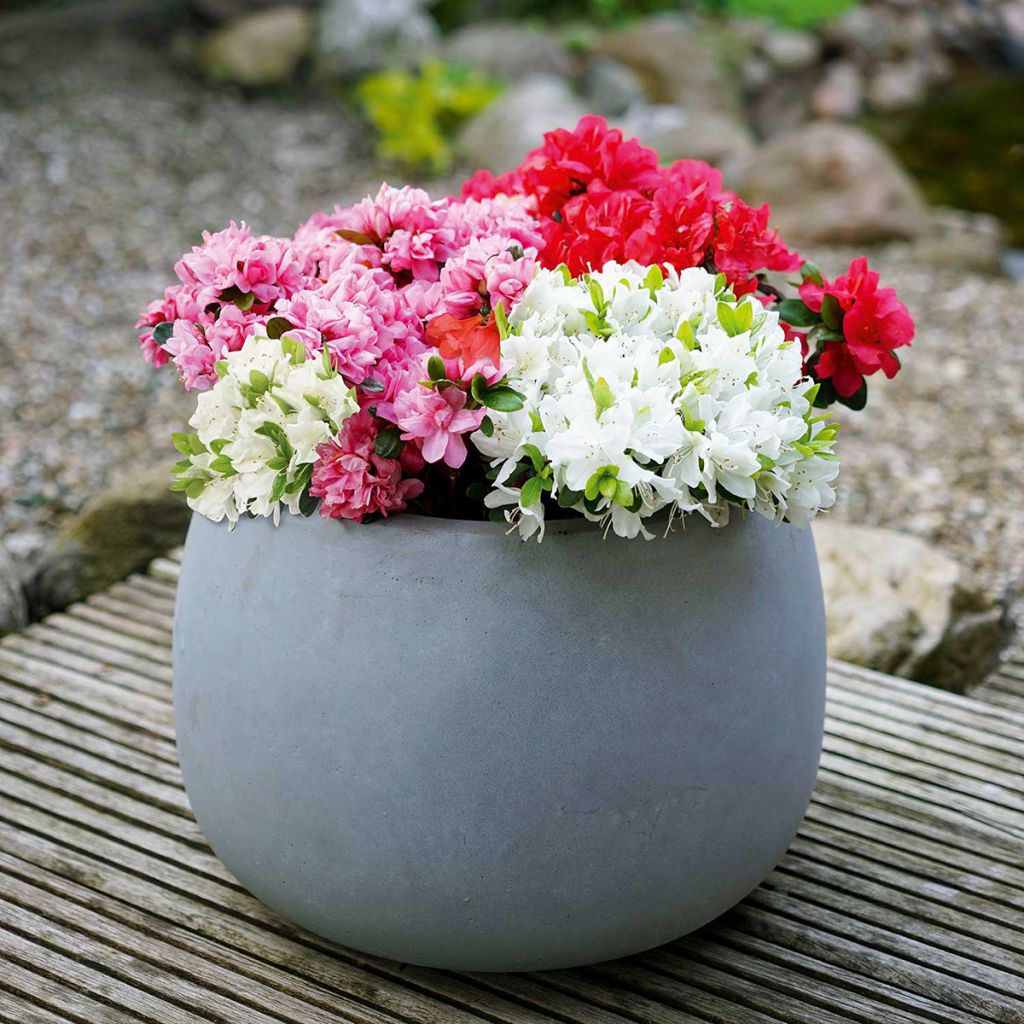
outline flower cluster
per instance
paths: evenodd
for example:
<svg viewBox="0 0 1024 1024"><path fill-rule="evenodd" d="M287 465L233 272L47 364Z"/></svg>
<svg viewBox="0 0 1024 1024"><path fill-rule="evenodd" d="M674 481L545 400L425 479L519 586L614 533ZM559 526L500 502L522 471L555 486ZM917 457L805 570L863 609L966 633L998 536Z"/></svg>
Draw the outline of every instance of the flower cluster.
<svg viewBox="0 0 1024 1024"><path fill-rule="evenodd" d="M383 185L375 196L313 216L290 239L254 235L244 223L209 234L174 266L177 280L138 320L141 351L153 365L173 364L185 388L199 392L191 433L174 436L181 454L175 484L196 511L215 519L302 513L362 522L412 508L425 515L502 520L540 538L546 518L583 516L622 536L652 536L649 520L660 513L663 522L694 512L722 525L733 506L800 525L833 501L835 427L820 409L836 400L858 409L866 399L866 377L880 370L890 378L900 367L894 350L911 342L914 321L862 259L831 282L781 242L765 206L752 207L724 187L718 171L696 160L661 166L655 152L588 116L572 131L554 131L513 171L498 178L480 171L456 197L433 199L421 189ZM765 275L799 271L798 296L786 297Z"/></svg>
<svg viewBox="0 0 1024 1024"><path fill-rule="evenodd" d="M176 434L173 441L184 457L175 466L176 479L172 489L184 491L192 508L212 520L236 522L242 514L279 517L281 504L293 512L301 511L319 447L330 440L357 409L354 393L327 359L309 359L301 343L252 334L237 351L227 353L216 365L217 383L199 396L196 410L189 422L195 433Z"/></svg>
<svg viewBox="0 0 1024 1024"><path fill-rule="evenodd" d="M644 265L670 265L678 270L708 264L725 273L737 292L754 290L758 272L798 270L801 258L786 248L768 224L768 206L753 208L723 186L721 174L702 161L684 160L660 168L656 152L608 127L602 117L584 117L574 131L560 130L548 133L542 146L530 152L517 169L497 179L482 171L465 183L463 195L479 197L503 193L529 196L542 224L544 264L551 268L563 263L575 274L585 273L613 261L633 260Z"/></svg>
<svg viewBox="0 0 1024 1024"><path fill-rule="evenodd" d="M544 528L544 493L561 508L569 508L625 537L649 534L643 522L667 507L666 524L674 514L696 511L718 525L726 521L730 504L800 524L834 501L831 482L839 470L833 449L836 427L812 407L817 386L803 376L800 348L786 338L777 316L750 297L735 297L724 278L695 267L680 271L615 264L576 279L566 270L540 272L515 310L501 351L514 363L508 382L526 397L522 411L492 414L493 432L473 436L473 443L491 460L494 488L484 500L489 507L503 508L525 538Z"/></svg>
<svg viewBox="0 0 1024 1024"><path fill-rule="evenodd" d="M723 187L721 173L699 160L681 160L667 167L659 166L657 153L607 126L602 118L584 116L574 131L556 130L514 170L498 178L481 170L463 185L464 196L520 195L538 217L543 238L541 262L550 269L564 263L574 275L599 269L610 261L632 260L645 265L668 265L678 270L697 267L724 273L736 294L756 293L765 304L775 304L789 333L803 339L806 373L823 384L818 400L822 406L837 400L858 409L867 401L864 377L881 369L891 378L900 367L892 349L912 342L913 319L891 289L877 289L878 278L861 258L830 286L818 269L787 248L769 224L769 207L752 207ZM786 300L765 279L765 273L799 271L803 278L801 300Z"/></svg>

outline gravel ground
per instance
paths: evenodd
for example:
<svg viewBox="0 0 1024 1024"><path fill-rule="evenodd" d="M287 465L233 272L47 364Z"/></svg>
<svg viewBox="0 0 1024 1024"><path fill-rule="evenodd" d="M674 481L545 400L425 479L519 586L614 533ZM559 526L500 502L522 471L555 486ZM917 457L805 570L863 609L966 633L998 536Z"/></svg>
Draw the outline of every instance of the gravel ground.
<svg viewBox="0 0 1024 1024"><path fill-rule="evenodd" d="M246 101L238 93L197 82L144 41L104 31L92 37L21 37L0 42L0 234L8 256L0 284L0 404L8 412L0 437L0 531L50 530L106 482L120 466L167 452L167 434L189 408L170 373L153 373L136 354L132 325L136 312L168 282L172 261L206 228L244 217L259 231L288 233L314 209L367 192L378 178L357 125L333 102ZM839 412L843 423L840 519L910 531L947 547L997 594L1024 590L1024 519L1020 511L1024 473L1024 351L1015 321L1024 286L913 262L906 247L893 246L872 255L887 281L897 286L919 323L918 339L898 379L874 386L869 416ZM819 253L825 270L838 270L849 253Z"/></svg>

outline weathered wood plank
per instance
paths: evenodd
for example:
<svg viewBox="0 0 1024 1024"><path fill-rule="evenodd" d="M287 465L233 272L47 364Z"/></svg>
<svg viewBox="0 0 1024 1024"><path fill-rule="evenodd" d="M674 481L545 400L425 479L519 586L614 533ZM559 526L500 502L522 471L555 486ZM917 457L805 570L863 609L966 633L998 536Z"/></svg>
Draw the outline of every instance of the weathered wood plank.
<svg viewBox="0 0 1024 1024"><path fill-rule="evenodd" d="M758 891L716 923L676 943L618 963L538 975L458 975L399 965L327 943L281 920L246 893L207 848L191 816L175 760L170 705L170 634L180 551L153 567L0 645L0 1020L1 1024L199 1021L304 1024L479 1024L837 1024L842 1020L874 1024L1024 1024L1024 718L1014 711L836 663L830 665L829 716L819 784L803 828L783 862ZM1010 701L1012 687L1000 682L992 688Z"/></svg>

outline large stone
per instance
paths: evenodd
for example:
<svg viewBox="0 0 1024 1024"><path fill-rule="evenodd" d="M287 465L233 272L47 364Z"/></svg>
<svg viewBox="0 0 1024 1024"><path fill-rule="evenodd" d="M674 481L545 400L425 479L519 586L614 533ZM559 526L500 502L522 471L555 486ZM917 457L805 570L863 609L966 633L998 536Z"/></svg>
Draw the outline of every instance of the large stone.
<svg viewBox="0 0 1024 1024"><path fill-rule="evenodd" d="M736 189L750 203L770 202L775 222L788 240L798 243L864 244L893 239L914 239L928 230L927 208L916 186L888 150L879 142L856 127L820 121L769 140L746 156L736 177Z"/></svg>
<svg viewBox="0 0 1024 1024"><path fill-rule="evenodd" d="M537 74L546 74L567 77L572 73L572 65L567 53L551 33L519 23L496 21L468 25L456 31L445 40L440 51L445 59L475 68L488 75L511 81L516 81Z"/></svg>
<svg viewBox="0 0 1024 1024"><path fill-rule="evenodd" d="M893 531L854 526L830 520L818 520L813 526L825 595L830 656L859 665L961 691L983 680L995 663L1005 636L1004 609L971 586L958 564L948 554L919 538Z"/></svg>
<svg viewBox="0 0 1024 1024"><path fill-rule="evenodd" d="M704 160L723 169L728 174L739 159L754 147L753 137L748 128L730 115L712 111L692 111L669 105L642 104L632 107L621 120L620 126L626 137L635 136L645 145L657 149L664 163L683 158Z"/></svg>
<svg viewBox="0 0 1024 1024"><path fill-rule="evenodd" d="M662 15L647 19L633 26L608 33L596 45L594 54L617 60L633 68L645 84L645 91L655 102L673 104L696 110L713 110L734 113L739 108L735 84L726 72L712 43L693 21L680 16Z"/></svg>
<svg viewBox="0 0 1024 1024"><path fill-rule="evenodd" d="M817 36L807 31L787 29L776 29L766 34L761 45L762 52L774 67L785 73L799 72L814 66L820 59L822 51L821 43Z"/></svg>
<svg viewBox="0 0 1024 1024"><path fill-rule="evenodd" d="M191 0L191 4L199 13L213 21L224 23L242 18L257 11L280 6L281 0ZM318 0L291 0L296 4L311 8L316 6Z"/></svg>
<svg viewBox="0 0 1024 1024"><path fill-rule="evenodd" d="M870 82L867 95L870 106L876 111L887 112L902 110L917 105L925 98L928 84L928 67L923 59L909 58L900 62L884 64L878 68Z"/></svg>
<svg viewBox="0 0 1024 1024"><path fill-rule="evenodd" d="M321 13L315 49L317 71L321 78L349 79L385 66L413 64L434 51L438 34L437 24L427 11L427 0L325 0Z"/></svg>
<svg viewBox="0 0 1024 1024"><path fill-rule="evenodd" d="M861 114L864 102L864 87L863 76L857 65L851 61L839 60L829 65L821 81L814 90L811 99L811 111L818 118L854 119Z"/></svg>
<svg viewBox="0 0 1024 1024"><path fill-rule="evenodd" d="M102 589L132 573L143 569L151 560L183 542L190 516L189 510L181 495L168 490L172 477L169 465L162 463L126 473L110 487L98 494L61 529L55 548L55 558L73 559L76 564L75 596L81 598ZM69 569L65 564L62 575L67 576Z"/></svg>
<svg viewBox="0 0 1024 1024"><path fill-rule="evenodd" d="M988 275L1000 273L1004 268L1008 239L1007 229L994 215L941 207L931 209L929 231L910 245L910 255L913 262L965 272L974 272Z"/></svg>
<svg viewBox="0 0 1024 1024"><path fill-rule="evenodd" d="M605 58L601 58L591 62L586 68L581 84L582 93L592 112L607 117L616 117L625 113L630 107L645 101L646 97L642 80L634 70L621 62Z"/></svg>
<svg viewBox="0 0 1024 1024"><path fill-rule="evenodd" d="M28 623L28 607L17 565L1 545L0 548L0 635L23 628Z"/></svg>
<svg viewBox="0 0 1024 1024"><path fill-rule="evenodd" d="M211 76L249 87L260 87L281 84L291 77L309 50L313 35L312 16L308 10L295 5L277 7L251 14L227 24L207 37L200 48L199 57L204 68Z"/></svg>
<svg viewBox="0 0 1024 1024"><path fill-rule="evenodd" d="M527 152L539 145L545 132L562 127L571 129L587 110L562 79L551 76L534 76L511 86L495 101L466 125L456 141L456 151L466 166L500 172L507 171L520 162Z"/></svg>

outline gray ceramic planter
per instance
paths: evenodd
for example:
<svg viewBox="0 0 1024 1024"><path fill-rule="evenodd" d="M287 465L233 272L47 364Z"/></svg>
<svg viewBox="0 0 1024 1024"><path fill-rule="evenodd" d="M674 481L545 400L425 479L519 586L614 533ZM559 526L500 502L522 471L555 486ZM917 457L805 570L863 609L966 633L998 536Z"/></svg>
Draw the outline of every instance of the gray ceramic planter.
<svg viewBox="0 0 1024 1024"><path fill-rule="evenodd" d="M783 855L805 812L814 780L823 727L825 670L823 606L812 534L756 518L715 531L695 519L667 540L622 542L585 523L552 524L542 545L518 542L496 526L406 516L367 526L287 518L277 530L266 520L242 522L235 531L194 518L187 542L175 626L175 702L180 760L192 806L211 845L242 883L269 906L315 932L374 954L427 965L485 971L553 968L614 958L674 939L722 913L757 885Z"/></svg>

